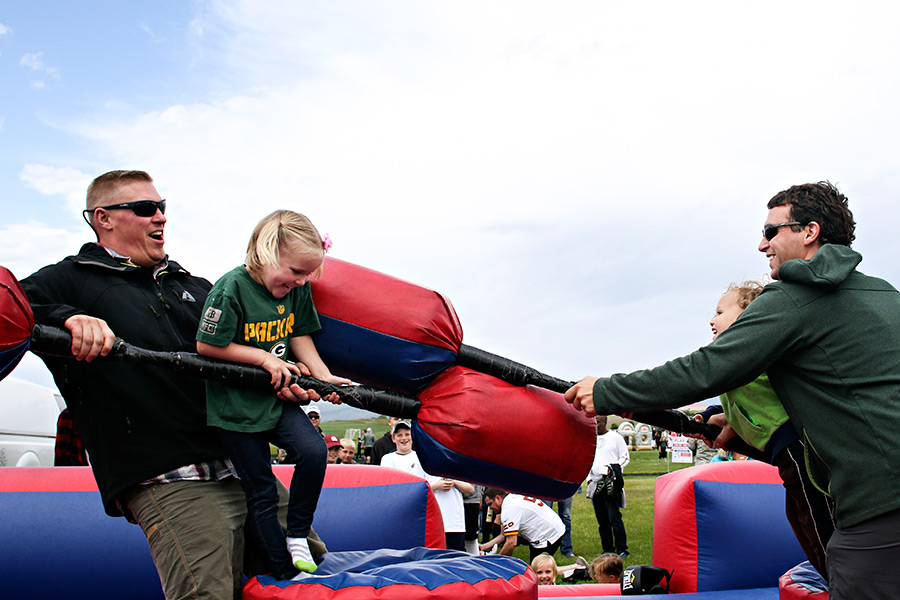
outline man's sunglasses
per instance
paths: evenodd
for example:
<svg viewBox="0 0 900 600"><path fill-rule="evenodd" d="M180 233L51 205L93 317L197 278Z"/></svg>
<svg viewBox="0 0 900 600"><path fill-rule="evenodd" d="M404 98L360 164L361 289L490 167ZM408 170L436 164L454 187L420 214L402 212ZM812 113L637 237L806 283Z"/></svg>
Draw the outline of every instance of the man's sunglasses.
<svg viewBox="0 0 900 600"><path fill-rule="evenodd" d="M802 223L795 221L790 221L777 224L768 224L763 227L762 233L767 241L772 241L778 234L780 228L786 226L790 226L801 225Z"/></svg>
<svg viewBox="0 0 900 600"><path fill-rule="evenodd" d="M145 200L141 200L98 207L94 209L87 209L83 211L84 216L87 221L89 212L92 214L97 209L111 210L118 209L129 209L133 211L136 216L143 217L151 217L155 215L158 209L164 215L166 208L166 199L159 200L161 201Z"/></svg>

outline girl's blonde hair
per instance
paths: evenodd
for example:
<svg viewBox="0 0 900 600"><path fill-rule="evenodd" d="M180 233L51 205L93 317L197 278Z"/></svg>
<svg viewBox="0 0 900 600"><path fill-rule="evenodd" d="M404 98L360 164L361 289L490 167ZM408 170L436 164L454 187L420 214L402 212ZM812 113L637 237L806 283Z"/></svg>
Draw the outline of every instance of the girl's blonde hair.
<svg viewBox="0 0 900 600"><path fill-rule="evenodd" d="M553 556L545 552L540 554L533 559L531 563L531 568L536 572L542 565L546 563L551 565L554 579L558 576L558 570L556 562Z"/></svg>
<svg viewBox="0 0 900 600"><path fill-rule="evenodd" d="M307 245L313 250L324 250L323 240L318 231L306 216L289 210L278 210L263 218L256 226L253 231L248 245L245 265L252 271L259 271L265 266L278 266L280 251L285 245L293 243L302 243ZM321 266L316 273L317 277L321 275Z"/></svg>
<svg viewBox="0 0 900 600"><path fill-rule="evenodd" d="M737 292L737 304L743 310L747 308L751 302L759 296L766 285L758 281L749 280L739 283L733 283L729 285L723 295L733 292Z"/></svg>

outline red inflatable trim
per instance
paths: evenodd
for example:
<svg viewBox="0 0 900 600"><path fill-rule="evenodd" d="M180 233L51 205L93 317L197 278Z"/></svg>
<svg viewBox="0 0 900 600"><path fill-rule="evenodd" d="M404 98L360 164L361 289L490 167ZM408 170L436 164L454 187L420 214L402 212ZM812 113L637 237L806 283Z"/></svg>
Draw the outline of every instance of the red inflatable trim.
<svg viewBox="0 0 900 600"><path fill-rule="evenodd" d="M621 596L620 584L604 583L595 583L593 584L539 585L538 587L538 598L551 598L562 597L566 598L581 597Z"/></svg>
<svg viewBox="0 0 900 600"><path fill-rule="evenodd" d="M485 580L473 585L465 582L457 582L445 584L433 589L413 584L397 584L377 588L363 585L356 585L335 589L324 586L304 586L302 600L355 600L366 599L389 600L415 600L419 599L440 600L482 600L494 598L506 600L537 600L536 588L534 576L529 570L523 575L518 575L506 581ZM243 590L243 597L249 600L299 600L296 589L271 586L262 587L256 579L248 581Z"/></svg>
<svg viewBox="0 0 900 600"><path fill-rule="evenodd" d="M90 467L40 467L18 468L3 468L2 473L3 481L2 492L96 492L98 489Z"/></svg>

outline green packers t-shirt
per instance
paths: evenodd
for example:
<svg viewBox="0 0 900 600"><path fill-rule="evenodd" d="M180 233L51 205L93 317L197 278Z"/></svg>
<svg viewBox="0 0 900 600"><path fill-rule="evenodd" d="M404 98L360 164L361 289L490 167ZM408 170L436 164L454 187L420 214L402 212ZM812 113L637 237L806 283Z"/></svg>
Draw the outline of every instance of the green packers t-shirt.
<svg viewBox="0 0 900 600"><path fill-rule="evenodd" d="M208 296L196 337L197 341L223 347L233 343L258 347L286 361L291 338L310 334L321 329L308 284L293 289L283 298L275 299L265 287L252 279L243 265L227 273L215 283ZM206 383L207 399L207 421L209 425L232 431L249 432L265 431L274 428L281 416L283 402L276 397L274 387L269 389L230 385L209 379Z"/></svg>

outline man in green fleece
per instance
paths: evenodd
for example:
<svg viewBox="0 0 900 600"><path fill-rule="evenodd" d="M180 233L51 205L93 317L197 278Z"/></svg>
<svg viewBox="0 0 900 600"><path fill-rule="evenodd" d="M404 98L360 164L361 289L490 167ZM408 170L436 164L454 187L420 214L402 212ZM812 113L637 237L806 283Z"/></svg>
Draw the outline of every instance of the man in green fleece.
<svg viewBox="0 0 900 600"><path fill-rule="evenodd" d="M804 442L811 478L834 499L837 529L829 542L827 561L831 600L893 598L900 584L900 468L900 293L888 283L855 270L863 257L849 248L855 237L855 225L845 197L831 184L823 182L793 186L771 198L759 250L767 256L773 280L729 329L707 346L656 368L604 378L586 377L566 392L566 400L589 415L683 406L744 386L765 372Z"/></svg>

